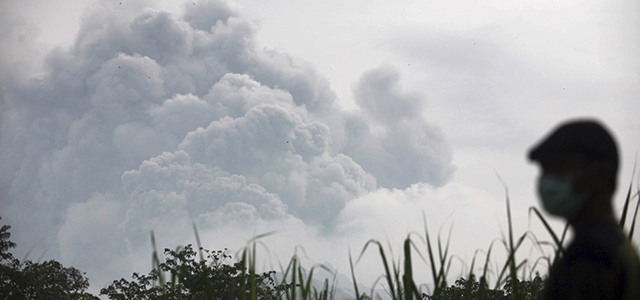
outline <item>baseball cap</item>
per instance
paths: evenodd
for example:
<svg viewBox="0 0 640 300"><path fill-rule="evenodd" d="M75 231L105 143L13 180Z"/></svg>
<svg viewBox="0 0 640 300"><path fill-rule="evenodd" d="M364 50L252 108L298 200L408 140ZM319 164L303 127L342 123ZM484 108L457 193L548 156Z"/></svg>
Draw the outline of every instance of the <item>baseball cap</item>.
<svg viewBox="0 0 640 300"><path fill-rule="evenodd" d="M540 161L552 155L567 153L576 153L583 154L589 163L596 161L612 163L616 171L618 166L618 152L616 144L612 136L609 132L599 121L590 119L580 119L578 120L572 120L561 124L540 142L531 149L528 156L531 161Z"/></svg>

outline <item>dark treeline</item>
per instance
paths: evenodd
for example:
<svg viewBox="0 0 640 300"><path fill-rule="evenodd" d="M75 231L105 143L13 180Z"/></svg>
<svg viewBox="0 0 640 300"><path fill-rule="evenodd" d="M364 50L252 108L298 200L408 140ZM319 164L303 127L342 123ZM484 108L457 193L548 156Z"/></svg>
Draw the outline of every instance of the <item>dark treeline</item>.
<svg viewBox="0 0 640 300"><path fill-rule="evenodd" d="M201 248L203 259L198 259L197 254L190 244L185 247L175 250L165 249L165 261L157 265L149 274L143 275L134 272L131 280L123 279L115 280L108 286L100 290L100 295L115 300L144 300L177 299L183 300L210 299L246 299L248 295L254 299L277 299L286 289L286 285L276 285L273 271L252 275L248 274L242 262L231 264L225 262L232 257L222 250L212 251ZM19 260L8 251L17 245L10 240L9 225L3 225L0 229L0 300L96 300L100 298L88 292L89 280L84 273L73 267L66 267L54 260L35 262L27 259Z"/></svg>
<svg viewBox="0 0 640 300"><path fill-rule="evenodd" d="M248 299L307 299L322 300L333 299L331 292L333 288L326 285L321 291L309 286L310 277L305 288L302 273L292 275L293 283L276 283L273 271L252 275L243 260L232 264L226 263L232 257L222 250L212 251L200 248L198 252L190 245L174 250L164 249L165 258L163 262L158 261L155 267L147 274L133 273L131 280L123 278L113 282L100 290L100 296L104 296L111 300L152 300L171 299L180 300L213 299L217 300ZM8 251L17 245L10 240L10 226L4 224L0 229L0 299L13 300L96 300L100 298L88 292L89 280L84 273L73 267L66 267L54 260L35 262L27 259L19 260ZM439 291L438 295L422 294L422 300L509 300L514 298L511 281L507 281L501 289L490 289L484 280L477 281L473 275L469 279L459 278L454 284ZM537 275L532 281L517 281L520 291L525 291L523 300L533 300L543 289L543 280ZM295 290L307 291L310 293L300 293L296 296ZM296 284L295 277L299 277ZM366 296L357 298L371 298Z"/></svg>

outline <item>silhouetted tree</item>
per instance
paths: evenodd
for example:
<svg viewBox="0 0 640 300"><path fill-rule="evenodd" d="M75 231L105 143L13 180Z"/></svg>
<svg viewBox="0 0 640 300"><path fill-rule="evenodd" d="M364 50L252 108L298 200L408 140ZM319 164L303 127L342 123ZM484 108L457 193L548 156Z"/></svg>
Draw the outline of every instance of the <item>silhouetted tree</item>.
<svg viewBox="0 0 640 300"><path fill-rule="evenodd" d="M424 300L515 300L515 296L512 283L509 279L505 284L502 289L490 289L483 277L478 282L473 275L469 279L461 278L456 280L455 284L442 290L439 295L430 295L422 294ZM535 300L542 291L544 283L541 277L537 276L531 281L517 281L519 294L518 299L527 300Z"/></svg>
<svg viewBox="0 0 640 300"><path fill-rule="evenodd" d="M518 290L520 294L520 299L527 300L532 300L536 299L541 293L544 287L544 282L541 277L537 276L532 280L530 281L523 281L517 280ZM515 299L515 295L513 289L513 285L510 279L505 284L503 288L507 300L511 300Z"/></svg>
<svg viewBox="0 0 640 300"><path fill-rule="evenodd" d="M16 247L16 244L10 241L10 234L9 229L12 228L8 225L3 225L0 229L0 261L8 260L8 259L13 257L11 253L8 252L10 249ZM1 221L1 216L0 219Z"/></svg>
<svg viewBox="0 0 640 300"><path fill-rule="evenodd" d="M250 290L250 284L248 276L243 276L243 267L241 261L231 265L224 262L230 256L221 250L213 251L202 249L205 259L200 261L190 244L183 248L178 250L165 249L166 260L146 275L134 273L131 281L124 279L116 280L110 285L99 292L113 300L153 300L166 298L171 299L189 300L194 299L238 299L242 290L241 286L244 280L245 294ZM285 286L276 285L272 276L274 271L255 275L256 299L276 299ZM166 280L163 284L158 268L166 276Z"/></svg>
<svg viewBox="0 0 640 300"><path fill-rule="evenodd" d="M29 300L33 299L42 300L96 300L100 299L89 293L85 292L89 285L88 280L81 271L72 267L65 267L60 263L54 260L51 260L40 263L27 260L21 261L15 258L8 250L16 246L9 240L10 236L9 230L11 226L3 225L0 229L0 299L13 300Z"/></svg>

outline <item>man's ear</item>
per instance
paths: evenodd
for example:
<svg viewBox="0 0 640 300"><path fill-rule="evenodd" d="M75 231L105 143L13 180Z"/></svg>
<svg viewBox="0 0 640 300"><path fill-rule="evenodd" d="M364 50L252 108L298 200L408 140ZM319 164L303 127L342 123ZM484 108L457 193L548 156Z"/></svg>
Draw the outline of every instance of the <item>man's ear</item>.
<svg viewBox="0 0 640 300"><path fill-rule="evenodd" d="M613 168L610 163L602 162L594 162L591 168L589 168L588 172L591 172L593 175L594 182L591 183L600 191L609 191L609 183L612 176L614 176L613 172Z"/></svg>

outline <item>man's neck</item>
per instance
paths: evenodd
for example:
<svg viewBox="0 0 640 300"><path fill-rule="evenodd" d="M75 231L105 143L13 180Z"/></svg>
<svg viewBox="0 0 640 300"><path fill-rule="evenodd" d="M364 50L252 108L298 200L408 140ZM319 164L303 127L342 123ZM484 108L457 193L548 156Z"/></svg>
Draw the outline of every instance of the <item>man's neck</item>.
<svg viewBox="0 0 640 300"><path fill-rule="evenodd" d="M613 209L611 203L611 196L607 195L606 197L596 198L589 202L590 204L584 212L574 219L569 221L575 232L578 233L584 230L593 224L610 222L616 224L617 221L613 213Z"/></svg>

